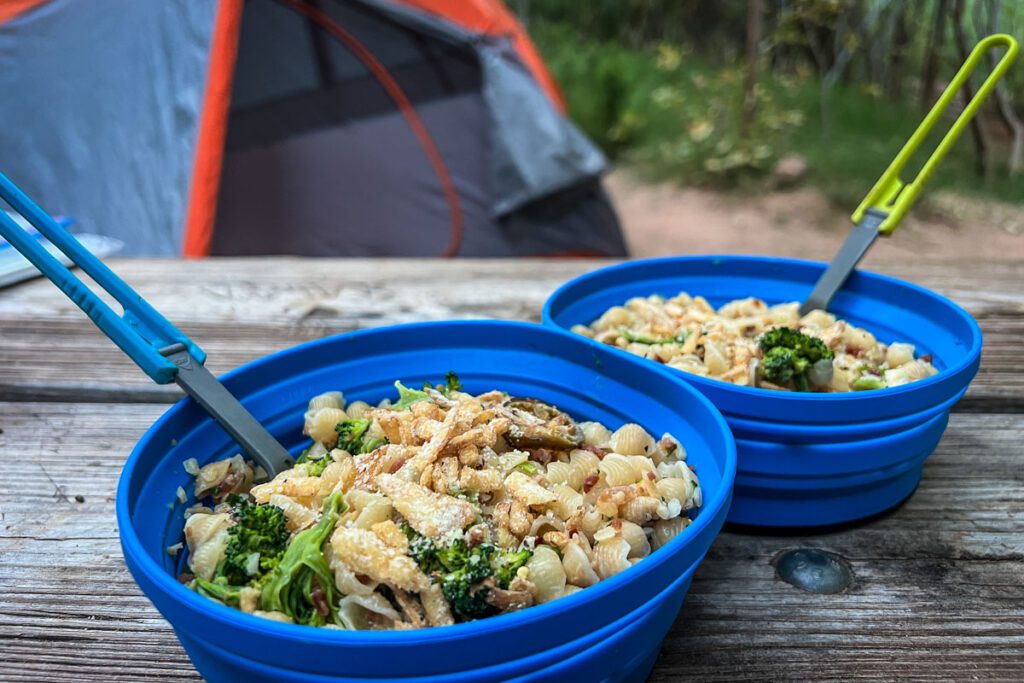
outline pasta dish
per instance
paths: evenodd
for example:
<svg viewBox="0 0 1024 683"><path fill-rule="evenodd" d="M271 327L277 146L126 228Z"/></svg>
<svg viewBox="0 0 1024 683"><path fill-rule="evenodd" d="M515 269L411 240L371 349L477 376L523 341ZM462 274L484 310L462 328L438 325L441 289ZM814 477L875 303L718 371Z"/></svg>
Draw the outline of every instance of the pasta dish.
<svg viewBox="0 0 1024 683"><path fill-rule="evenodd" d="M590 325L575 325L571 331L682 371L745 386L794 391L845 392L900 386L936 374L929 355L915 357L915 346L904 343L882 344L870 333L819 309L800 317L797 302L769 306L757 297L732 301L715 310L703 297L682 293L669 299L658 295L632 298L623 305L612 307Z"/></svg>
<svg viewBox="0 0 1024 683"><path fill-rule="evenodd" d="M635 423L612 430L596 422L577 422L553 405L492 390L475 396L463 391L457 377L450 373L446 384L411 390L398 382L399 400L372 406L362 401L347 403L339 391L316 396L309 403L304 430L312 441L293 467L270 480L239 455L200 467L193 459L184 468L193 475L196 504L186 509L183 543L168 549L173 555L187 548L187 571L179 578L198 593L252 614L281 621L342 629L407 629L441 626L518 610L566 596L632 567L685 529L702 503L702 491L681 444L668 433L657 439Z"/></svg>

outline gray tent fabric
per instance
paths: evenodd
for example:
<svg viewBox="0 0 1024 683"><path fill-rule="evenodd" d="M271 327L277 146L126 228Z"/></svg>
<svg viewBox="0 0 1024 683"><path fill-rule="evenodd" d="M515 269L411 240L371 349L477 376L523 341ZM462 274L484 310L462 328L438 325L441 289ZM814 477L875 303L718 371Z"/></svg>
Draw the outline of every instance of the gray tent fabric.
<svg viewBox="0 0 1024 683"><path fill-rule="evenodd" d="M0 26L0 168L50 212L74 217L77 228L122 239L128 255L180 255L185 213L194 158L196 131L208 66L208 56L215 1L166 2L50 0Z"/></svg>
<svg viewBox="0 0 1024 683"><path fill-rule="evenodd" d="M558 112L515 56L507 40L478 43L478 52L484 74L484 92L495 140L492 144L492 187L497 188L493 199L493 213L497 216L507 215L529 203L597 176L605 170L606 162L602 153L579 130L573 123Z"/></svg>
<svg viewBox="0 0 1024 683"><path fill-rule="evenodd" d="M615 213L599 184L605 161L598 149L551 103L506 37L484 36L393 0L309 0L306 6L324 14L312 17L280 0L244 0L212 243L213 255L288 254L327 256L435 256L457 242L459 256L506 256L581 253L621 256L627 253ZM222 1L48 0L0 25L0 168L52 213L74 217L78 229L122 239L126 255L173 256L182 253L216 19ZM380 81L325 22L333 22L368 48L397 83L424 124L437 154L429 153ZM446 180L453 186L464 226L457 240Z"/></svg>
<svg viewBox="0 0 1024 683"><path fill-rule="evenodd" d="M482 87L492 134L490 168L492 195L492 212L495 217L502 216L552 193L595 178L607 169L607 162L603 154L570 120L558 112L519 59L508 39L476 35L462 28L414 10L381 0L356 0L390 14L418 30L429 31L434 37L474 49L482 72Z"/></svg>
<svg viewBox="0 0 1024 683"><path fill-rule="evenodd" d="M226 255L276 254L364 256L438 256L452 238L450 210L430 159L399 109L361 61L316 23L272 0L249 0L243 17L212 253ZM406 94L431 137L455 186L464 224L458 256L520 256L559 253L625 255L626 250L613 209L597 180L606 163L602 155L549 101L504 38L483 38L421 13L380 0L320 1L317 6L375 55Z"/></svg>
<svg viewBox="0 0 1024 683"><path fill-rule="evenodd" d="M298 255L399 256L437 255L450 238L449 211L430 166L400 113L395 111L229 153L224 161L213 250L215 254L285 253ZM418 111L440 149L457 188L466 226L460 256L496 254L492 230L482 229L491 225L489 196L479 180L486 177L486 155L480 153L476 142L486 138L480 95L471 93L419 105Z"/></svg>

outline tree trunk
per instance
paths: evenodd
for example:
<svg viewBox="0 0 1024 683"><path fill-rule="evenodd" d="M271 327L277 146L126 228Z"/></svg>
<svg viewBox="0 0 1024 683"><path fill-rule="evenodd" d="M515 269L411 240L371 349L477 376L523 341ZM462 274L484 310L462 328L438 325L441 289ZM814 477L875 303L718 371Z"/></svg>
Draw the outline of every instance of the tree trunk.
<svg viewBox="0 0 1024 683"><path fill-rule="evenodd" d="M1016 176L1024 166L1024 124L1017 115L1011 102L1009 94L1003 82L998 82L993 93L995 99L997 112L1012 137L1011 147L1008 159L1008 172L1011 177ZM983 3L979 2L976 8L976 31L985 30L989 35L998 33L1000 5L999 0L989 0L987 4L988 14L987 29L984 23L979 21L981 10L977 7L981 7ZM998 60L992 52L988 51L986 55L989 68L994 70Z"/></svg>
<svg viewBox="0 0 1024 683"><path fill-rule="evenodd" d="M886 83L886 88L890 97L896 101L902 98L902 88L906 76L905 71L906 60L911 38L907 23L907 9L905 5L900 5L896 10L895 25L892 40L891 56Z"/></svg>
<svg viewBox="0 0 1024 683"><path fill-rule="evenodd" d="M988 168L988 146L980 120L981 114L980 111L971 119L970 126L976 152L975 166L977 174L981 177L986 177ZM953 15L954 38L961 61L966 61L970 51L964 25L965 0L956 0L955 9ZM962 90L964 106L974 98L974 91L970 78L966 78Z"/></svg>
<svg viewBox="0 0 1024 683"><path fill-rule="evenodd" d="M922 110L932 107L938 74L939 61L945 37L945 20L949 7L949 0L938 0L935 7L933 26L927 43L924 59L924 68L920 101Z"/></svg>
<svg viewBox="0 0 1024 683"><path fill-rule="evenodd" d="M759 51L763 25L763 0L748 0L748 8L746 44L746 70L744 82L744 93L741 126L741 139L748 140L752 131L756 116L756 87L757 83Z"/></svg>

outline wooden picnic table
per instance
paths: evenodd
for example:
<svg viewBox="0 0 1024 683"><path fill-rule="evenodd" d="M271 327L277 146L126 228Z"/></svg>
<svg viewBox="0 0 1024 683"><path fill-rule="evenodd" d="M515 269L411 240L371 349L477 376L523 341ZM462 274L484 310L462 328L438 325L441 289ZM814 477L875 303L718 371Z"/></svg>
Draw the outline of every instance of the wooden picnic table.
<svg viewBox="0 0 1024 683"><path fill-rule="evenodd" d="M682 612L664 644L652 681L825 678L1023 679L1024 671L1024 378L1020 337L1024 334L1024 259L999 263L920 260L879 269L944 293L965 306L981 323L986 339L981 372L954 415L915 495L900 508L861 526L831 533L784 537L723 532L698 570ZM180 395L175 386L155 386L46 281L35 280L0 293L0 681L194 680L198 677L171 630L136 587L122 562L114 513L115 485L124 460L145 429ZM197 261L117 260L111 264L136 289L205 348L214 373L304 341L354 329L400 322L454 318L538 319L543 300L564 280L604 264L598 261L506 260L415 261L268 258ZM782 551L802 547L826 549L848 560L856 579L843 594L808 594L778 579L771 561Z"/></svg>

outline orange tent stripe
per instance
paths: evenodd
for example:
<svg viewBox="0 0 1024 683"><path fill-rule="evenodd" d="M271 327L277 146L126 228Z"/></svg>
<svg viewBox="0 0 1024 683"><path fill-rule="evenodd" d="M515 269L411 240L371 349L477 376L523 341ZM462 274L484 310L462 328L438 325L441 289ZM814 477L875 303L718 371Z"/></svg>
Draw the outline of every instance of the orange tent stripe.
<svg viewBox="0 0 1024 683"><path fill-rule="evenodd" d="M521 59L558 110L564 114L566 109L563 97L556 83L522 25L500 0L396 0L402 4L418 9L426 13L444 18L456 24L477 32L489 35L510 37Z"/></svg>
<svg viewBox="0 0 1024 683"><path fill-rule="evenodd" d="M198 129L195 158L187 212L183 255L192 258L209 256L212 242L224 146L243 5L243 0L219 0L211 41L209 69Z"/></svg>
<svg viewBox="0 0 1024 683"><path fill-rule="evenodd" d="M2 24L48 1L49 0L2 0L0 3L0 24Z"/></svg>

